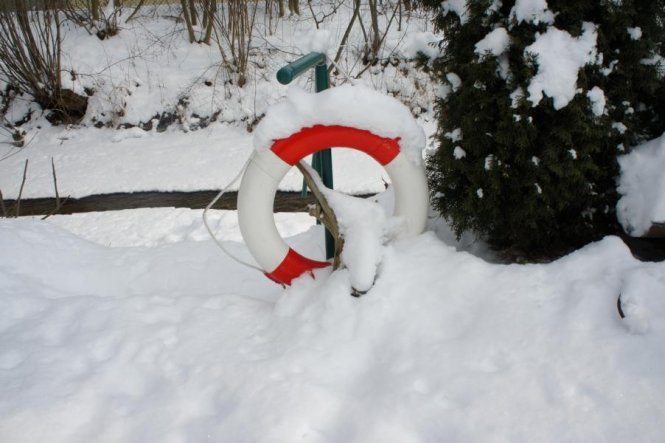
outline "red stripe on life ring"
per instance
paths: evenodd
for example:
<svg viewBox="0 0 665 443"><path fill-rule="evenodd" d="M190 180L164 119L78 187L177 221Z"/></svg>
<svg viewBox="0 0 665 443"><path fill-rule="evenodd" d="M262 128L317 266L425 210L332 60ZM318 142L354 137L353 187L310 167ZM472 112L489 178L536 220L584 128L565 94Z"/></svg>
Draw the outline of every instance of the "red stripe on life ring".
<svg viewBox="0 0 665 443"><path fill-rule="evenodd" d="M292 280L307 272L311 273L313 269L330 266L330 263L313 260L305 257L290 248L287 255L277 268L273 271L265 274L270 279L280 284L290 285Z"/></svg>
<svg viewBox="0 0 665 443"><path fill-rule="evenodd" d="M292 166L306 156L324 149L335 147L342 147L353 148L367 154L384 166L388 164L400 153L399 138L391 139L378 136L369 131L346 126L334 125L330 126L316 125L315 126L302 129L286 138L274 141L271 150L285 162Z"/></svg>

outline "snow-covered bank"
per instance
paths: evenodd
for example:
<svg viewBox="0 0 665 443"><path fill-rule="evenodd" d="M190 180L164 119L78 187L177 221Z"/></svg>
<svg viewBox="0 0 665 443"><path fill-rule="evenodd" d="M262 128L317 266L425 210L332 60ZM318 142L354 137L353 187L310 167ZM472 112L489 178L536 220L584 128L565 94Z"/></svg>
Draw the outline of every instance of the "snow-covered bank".
<svg viewBox="0 0 665 443"><path fill-rule="evenodd" d="M5 251L0 260L0 440L16 442L161 441L438 441L461 442L510 441L566 442L571 441L662 441L665 391L665 264L638 263L619 239L608 238L548 265L493 265L442 243L431 233L388 248L377 282L370 292L358 299L349 296L349 277L345 270L313 280L305 277L285 291L262 276L228 261L209 241L186 241L150 246L108 248L85 241L51 224L27 220L0 221L0 243ZM314 228L296 238L300 248L313 245L321 232ZM615 308L617 295L622 292L629 321L621 320Z"/></svg>
<svg viewBox="0 0 665 443"><path fill-rule="evenodd" d="M101 193L151 191L191 191L223 188L239 172L252 151L252 135L241 128L223 124L214 124L202 130L186 133L174 129L161 133L139 129L119 130L88 128L67 129L54 128L38 133L28 146L18 153L0 162L0 189L6 199L17 198L20 189L25 159L29 159L26 183L23 190L23 198L54 197L51 157L53 158L57 174L59 195L75 198ZM340 149L333 152L334 176L336 188L345 192L358 194L383 191L388 177L379 164L364 154L346 149ZM302 188L302 176L294 167L280 184L280 190L297 191ZM237 189L237 183L231 189Z"/></svg>
<svg viewBox="0 0 665 443"><path fill-rule="evenodd" d="M0 189L5 198L14 199L19 193L25 159L29 160L27 179L23 191L23 198L54 197L51 157L55 163L60 194L76 198L99 193L119 192L217 189L234 177L251 152L252 136L244 130L253 127L273 104L286 95L287 87L279 84L275 77L277 70L310 50L313 42L325 34L330 38L329 57L334 57L353 11L348 6L313 1L312 10L319 17L321 32L315 32L310 15L286 17L278 20L257 20L250 51L248 82L242 89L223 62L219 47L189 43L181 24L169 14L143 18L124 23L117 35L102 41L78 27L67 25L63 31L63 66L65 86L81 94L90 94L87 113L78 126L51 127L38 105L28 95L19 95L8 101L3 117L26 132L23 149L13 146L12 132L0 131ZM374 66L362 65L361 29L356 25L337 62L339 70L331 74L331 86L360 82L383 94L392 95L404 103L426 128L428 135L436 131L432 112L435 95L427 74L414 68L418 50L434 55L440 36L432 33L429 18L425 13L412 11L390 26L380 53L381 63ZM360 154L335 153L340 167L334 171L337 189L352 193L378 192L384 189L382 169ZM282 190L299 190L303 184L299 174L293 170L281 185ZM308 90L312 90L312 73L306 73L294 83ZM164 116L170 124L164 132L157 132L158 123ZM257 14L263 16L262 3ZM381 22L389 20L381 13Z"/></svg>

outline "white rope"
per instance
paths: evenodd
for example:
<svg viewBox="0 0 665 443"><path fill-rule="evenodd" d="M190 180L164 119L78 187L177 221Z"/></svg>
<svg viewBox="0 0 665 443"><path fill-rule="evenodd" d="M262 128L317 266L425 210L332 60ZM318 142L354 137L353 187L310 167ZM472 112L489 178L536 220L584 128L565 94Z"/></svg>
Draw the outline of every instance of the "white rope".
<svg viewBox="0 0 665 443"><path fill-rule="evenodd" d="M234 256L217 238L209 226L207 218L207 212L222 196L232 186L241 178L254 156L254 154L247 160L235 178L224 188L216 196L205 208L203 214L203 222L208 232L219 248L233 260L245 266L256 270L262 273L266 273L264 270L250 263L244 261Z"/></svg>

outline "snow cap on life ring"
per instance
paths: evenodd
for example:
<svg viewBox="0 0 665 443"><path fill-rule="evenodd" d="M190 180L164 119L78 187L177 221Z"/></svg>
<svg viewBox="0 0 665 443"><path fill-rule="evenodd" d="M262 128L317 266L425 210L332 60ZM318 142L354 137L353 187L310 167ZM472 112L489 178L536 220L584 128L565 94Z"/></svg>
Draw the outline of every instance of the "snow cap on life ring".
<svg viewBox="0 0 665 443"><path fill-rule="evenodd" d="M243 176L238 195L238 214L241 233L251 253L268 277L279 283L288 285L295 278L316 268L328 266L328 262L312 260L297 253L282 240L275 225L272 208L277 187L290 168L309 154L331 147L345 147L362 151L384 166L393 185L395 196L395 216L403 219L404 227L400 237L409 237L420 234L424 230L429 203L427 185L421 158L425 142L424 133L406 108L396 100L363 87L343 86L314 94L298 92L289 94L288 99L270 109L256 131L255 142L256 149ZM383 125L377 115L386 117ZM263 145L269 139L269 147Z"/></svg>
<svg viewBox="0 0 665 443"><path fill-rule="evenodd" d="M255 129L254 136L254 146L257 151L271 149L274 141L287 138L301 129L318 125L328 126L333 125L346 126L366 130L380 137L391 139L399 138L400 151L413 163L418 164L422 163L422 153L426 143L426 137L423 130L413 117L409 109L392 96L383 94L363 85L350 85L346 84L317 93L310 93L296 86L290 87L286 99L269 108L265 116Z"/></svg>

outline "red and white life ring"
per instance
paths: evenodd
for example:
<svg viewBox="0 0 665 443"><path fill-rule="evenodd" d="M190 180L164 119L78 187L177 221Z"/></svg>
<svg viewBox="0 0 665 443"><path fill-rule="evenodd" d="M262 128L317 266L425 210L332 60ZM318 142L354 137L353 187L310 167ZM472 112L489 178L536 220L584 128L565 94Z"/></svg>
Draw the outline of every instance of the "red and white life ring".
<svg viewBox="0 0 665 443"><path fill-rule="evenodd" d="M237 206L240 230L249 250L269 278L279 283L289 285L293 279L308 271L328 266L328 262L316 261L303 256L292 249L281 238L275 225L272 208L278 185L290 168L309 154L331 147L345 147L358 150L370 156L384 167L394 187L395 210L394 215L403 219L405 228L399 233L401 237L411 237L419 234L424 230L429 206L427 184L423 167L412 162L400 151L400 138L385 138L366 130L340 125L316 125L311 127L303 128L287 137L273 142L270 149L256 150L244 174L239 188Z"/></svg>

